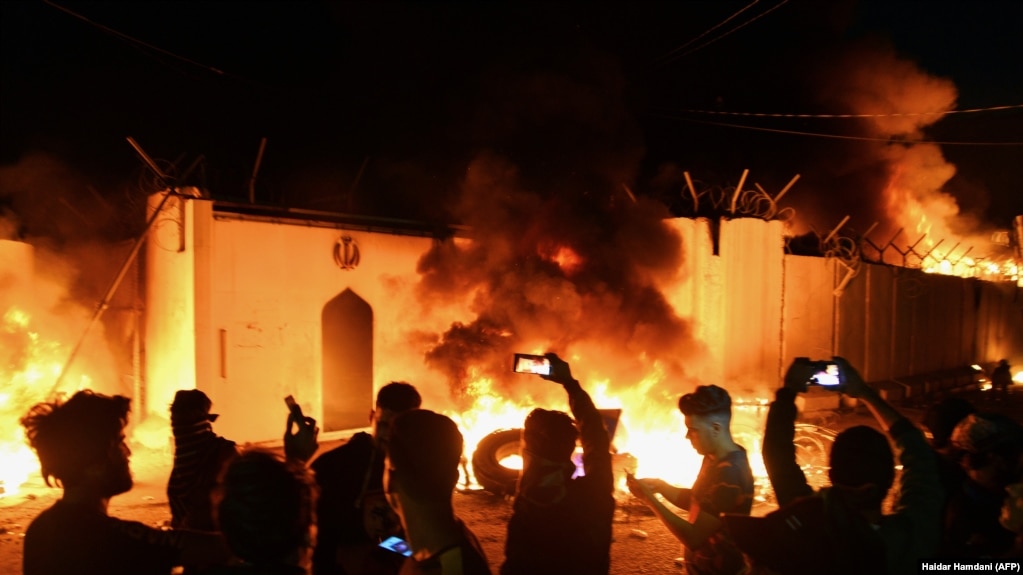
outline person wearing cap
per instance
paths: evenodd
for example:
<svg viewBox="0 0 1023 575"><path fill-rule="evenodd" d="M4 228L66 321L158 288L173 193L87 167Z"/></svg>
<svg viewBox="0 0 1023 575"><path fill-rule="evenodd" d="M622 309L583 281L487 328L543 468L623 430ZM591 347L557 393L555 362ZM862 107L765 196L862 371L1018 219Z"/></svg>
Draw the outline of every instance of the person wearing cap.
<svg viewBox="0 0 1023 575"><path fill-rule="evenodd" d="M866 425L853 426L837 434L828 457L831 486L814 492L797 461L794 440L797 411L795 400L820 368L804 358L797 358L787 370L784 387L778 390L768 413L762 454L767 472L780 508L762 518L724 518L736 542L757 567L767 567L778 573L839 573L843 574L882 573L917 573L921 560L933 557L938 550L941 513L944 501L935 454L921 431L864 382L856 370L843 358L835 357L843 393L864 402L885 433ZM889 440L894 444L902 468L890 515L882 513L882 504L895 480L895 458Z"/></svg>
<svg viewBox="0 0 1023 575"><path fill-rule="evenodd" d="M959 453L959 460L968 477L955 492L950 494L948 507L945 514L942 552L949 557L996 557L1012 548L1015 535L998 522L1007 486L1015 480L1022 449L1020 425L1005 416L988 413L970 414L956 426L952 433L951 444Z"/></svg>
<svg viewBox="0 0 1023 575"><path fill-rule="evenodd" d="M609 436L602 417L588 394L571 374L570 366L553 353L547 353L551 373L540 377L561 385L567 393L572 416L563 412L536 408L526 418L520 444L523 462L507 532L504 561L499 572L503 575L605 575L609 572L614 508L612 462ZM576 468L572 458L578 440L582 442L584 475L573 478Z"/></svg>
<svg viewBox="0 0 1023 575"><path fill-rule="evenodd" d="M219 416L210 412L212 403L208 396L199 389L177 390L170 408L171 423L175 446L173 465L167 486L167 494L172 516L171 527L215 532L211 495L216 487L218 476L227 462L238 454L236 443L213 433L212 424Z"/></svg>
<svg viewBox="0 0 1023 575"><path fill-rule="evenodd" d="M719 516L724 513L748 515L752 509L754 481L745 448L735 442L730 432L731 412L731 398L726 390L716 385L705 385L679 398L678 407L685 418L686 435L696 452L704 456L700 471L692 488L679 488L659 479L650 478L638 479L628 476L629 490L652 510L683 545L686 571L692 575L729 575L743 572L746 566L743 556L722 526ZM660 494L675 507L689 511L687 518L680 517L654 496Z"/></svg>

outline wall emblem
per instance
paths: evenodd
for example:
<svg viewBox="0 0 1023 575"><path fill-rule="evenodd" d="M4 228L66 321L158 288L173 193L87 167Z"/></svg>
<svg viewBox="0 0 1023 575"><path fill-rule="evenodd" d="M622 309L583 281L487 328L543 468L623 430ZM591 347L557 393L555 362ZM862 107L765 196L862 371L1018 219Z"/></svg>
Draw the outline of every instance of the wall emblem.
<svg viewBox="0 0 1023 575"><path fill-rule="evenodd" d="M352 237L346 235L340 237L336 242L333 248L333 257L336 264L341 270L353 270L359 265L360 259L360 252L358 246Z"/></svg>

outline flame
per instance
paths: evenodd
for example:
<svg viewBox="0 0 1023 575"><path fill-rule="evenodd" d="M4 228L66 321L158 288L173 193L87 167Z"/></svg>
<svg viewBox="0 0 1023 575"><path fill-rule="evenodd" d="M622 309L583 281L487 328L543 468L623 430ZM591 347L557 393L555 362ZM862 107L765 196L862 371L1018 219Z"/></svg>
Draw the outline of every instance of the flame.
<svg viewBox="0 0 1023 575"><path fill-rule="evenodd" d="M679 486L693 485L704 459L687 440L683 417L674 404L655 400L654 390L663 385L665 374L661 366L655 362L653 371L635 386L625 390L614 390L607 379L584 384L596 406L603 409L620 408L622 412L612 445L620 456L615 463L639 477L657 477ZM528 413L536 406L569 412L566 398L553 395L554 401L537 401L530 393L509 397L498 390L492 380L475 374L468 391L474 402L469 410L445 412L459 425L465 440L467 461L471 461L477 446L484 437L497 430L521 428ZM762 436L769 400L758 398L753 400L733 399L732 431L734 440L745 448L758 490L757 501L762 502L770 497L766 470L761 456ZM826 449L821 448L821 452L813 454L801 453L801 459L809 477L814 476L810 468L826 465ZM461 484L478 488L469 462L461 479ZM502 460L502 465L510 469L521 469L521 458L515 454ZM619 492L626 493L624 469L615 469Z"/></svg>
<svg viewBox="0 0 1023 575"><path fill-rule="evenodd" d="M0 498L6 498L16 494L26 482L39 477L39 462L27 444L19 420L29 408L48 397L52 385L60 372L66 351L58 342L45 338L38 332L31 329L31 317L25 310L11 306L0 319L0 335L4 356L0 358L0 411ZM92 384L88 376L82 375L78 383L79 390Z"/></svg>

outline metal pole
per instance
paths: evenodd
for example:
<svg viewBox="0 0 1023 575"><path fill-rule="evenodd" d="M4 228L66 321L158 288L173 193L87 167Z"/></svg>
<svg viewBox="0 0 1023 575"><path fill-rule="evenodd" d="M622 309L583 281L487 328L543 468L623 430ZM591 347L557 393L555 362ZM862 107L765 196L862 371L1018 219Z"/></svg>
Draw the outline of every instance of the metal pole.
<svg viewBox="0 0 1023 575"><path fill-rule="evenodd" d="M733 195L731 204L731 208L730 213L734 215L737 201L738 197L742 190L742 188L748 175L749 171L748 169L744 169L742 175Z"/></svg>
<svg viewBox="0 0 1023 575"><path fill-rule="evenodd" d="M62 368L50 392L50 396L59 388L70 366L76 358L88 334L109 306L110 301L123 280L138 253L141 246L167 201L175 193L168 190L150 218L141 234L135 241L128 255L117 274L109 286L103 298L98 305Z"/></svg>
<svg viewBox="0 0 1023 575"><path fill-rule="evenodd" d="M692 197L694 206L694 215L698 212L699 200L689 173L688 171L684 171L684 176Z"/></svg>
<svg viewBox="0 0 1023 575"><path fill-rule="evenodd" d="M77 356L88 334L109 306L110 301L136 258L140 248L169 198L177 194L176 189L169 188L149 219L140 235L135 241L129 253L115 277L109 286L103 298L99 303L81 335L70 353L50 391L50 395L54 394L63 382L69 368ZM161 184L166 186L168 179L156 164L154 160L147 155L133 138L128 137L127 141L133 147L140 157L157 176L161 180Z"/></svg>

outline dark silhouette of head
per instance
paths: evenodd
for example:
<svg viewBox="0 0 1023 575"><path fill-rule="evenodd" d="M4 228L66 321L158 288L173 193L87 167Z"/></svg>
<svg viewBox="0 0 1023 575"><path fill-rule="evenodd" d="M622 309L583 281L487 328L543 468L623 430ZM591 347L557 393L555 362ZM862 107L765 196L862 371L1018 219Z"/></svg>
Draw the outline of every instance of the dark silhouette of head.
<svg viewBox="0 0 1023 575"><path fill-rule="evenodd" d="M953 431L957 424L970 414L976 412L976 408L968 401L960 397L950 396L929 407L925 412L922 419L922 423L930 432L932 436L931 445L936 449L942 449L948 446Z"/></svg>
<svg viewBox="0 0 1023 575"><path fill-rule="evenodd" d="M422 401L421 396L414 386L405 382L390 382L378 391L375 408L370 415L371 428L373 436L381 446L385 444L389 435L389 426L397 415L407 411L420 408Z"/></svg>
<svg viewBox="0 0 1023 575"><path fill-rule="evenodd" d="M378 392L376 400L376 406L398 413L421 407L422 399L416 388L412 385L406 382L390 382L381 388Z"/></svg>
<svg viewBox="0 0 1023 575"><path fill-rule="evenodd" d="M253 565L307 565L315 540L315 516L317 489L313 478L303 464L287 461L270 451L250 450L233 459L224 469L214 496L217 522L231 551L239 558Z"/></svg>
<svg viewBox="0 0 1023 575"><path fill-rule="evenodd" d="M178 390L170 407L171 422L172 426L192 425L202 422L211 422L216 420L219 415L209 413L213 403L205 393L197 389Z"/></svg>
<svg viewBox="0 0 1023 575"><path fill-rule="evenodd" d="M829 474L832 485L840 488L850 495L847 499L856 507L862 510L878 510L892 485L895 473L893 452L886 436L879 431L867 426L861 425L845 429L837 435L831 449Z"/></svg>
<svg viewBox="0 0 1023 575"><path fill-rule="evenodd" d="M525 420L522 435L523 450L533 457L537 456L552 462L561 463L571 460L571 454L575 451L578 435L578 430L572 418L566 412L536 408L530 412Z"/></svg>
<svg viewBox="0 0 1023 575"><path fill-rule="evenodd" d="M400 414L392 421L387 448L387 462L385 474L385 486L390 493L397 487L404 494L415 500L450 505L452 493L458 481L460 464L463 451L463 437L455 423L448 417L430 410L414 409Z"/></svg>
<svg viewBox="0 0 1023 575"><path fill-rule="evenodd" d="M51 485L51 477L64 489L95 483L103 496L111 496L131 489L132 480L128 462L129 451L124 443L124 432L130 408L130 399L123 396L108 396L84 390L76 393L65 402L57 401L37 404L20 420L29 443L39 458L42 474L47 485Z"/></svg>

